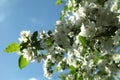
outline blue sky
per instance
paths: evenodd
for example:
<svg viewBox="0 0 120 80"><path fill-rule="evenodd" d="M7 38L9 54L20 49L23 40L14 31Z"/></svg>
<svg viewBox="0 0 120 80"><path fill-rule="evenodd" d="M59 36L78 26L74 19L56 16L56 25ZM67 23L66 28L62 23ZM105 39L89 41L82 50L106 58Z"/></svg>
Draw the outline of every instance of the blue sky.
<svg viewBox="0 0 120 80"><path fill-rule="evenodd" d="M54 28L54 23L55 25L56 20L58 20L60 15L60 11L62 10L64 5L60 6L56 6L55 3L56 0L0 0L0 80L48 80L44 77L43 73L42 66L43 68L42 63L30 63L27 67L22 70L19 69L18 64L18 60L19 56L16 54L8 54L3 52L4 49L9 43L14 42L18 42L18 38L21 31L24 30L29 30L32 32L38 30L36 31L46 30L50 30ZM54 79L56 80L55 77Z"/></svg>

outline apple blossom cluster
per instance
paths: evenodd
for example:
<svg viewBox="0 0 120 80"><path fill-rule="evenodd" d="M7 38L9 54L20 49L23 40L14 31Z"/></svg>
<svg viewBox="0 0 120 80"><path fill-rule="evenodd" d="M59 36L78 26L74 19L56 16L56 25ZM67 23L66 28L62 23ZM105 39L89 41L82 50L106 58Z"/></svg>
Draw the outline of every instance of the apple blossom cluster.
<svg viewBox="0 0 120 80"><path fill-rule="evenodd" d="M30 31L22 31L20 35L20 38L18 38L20 42L21 46L20 44L21 48L20 46L21 49L19 53L24 56L24 58L28 59L26 60L29 61L34 61L35 57L36 57L36 53L34 51L35 47L33 46L29 43L31 40L32 35L31 35Z"/></svg>
<svg viewBox="0 0 120 80"><path fill-rule="evenodd" d="M108 1L102 0L104 1L96 0L69 0L66 4L68 8L65 12L64 15L65 19L56 21L55 28L53 31L47 31L49 32L42 31L39 35L37 31L32 34L28 31L22 31L19 39L20 43L20 54L24 56L29 62L38 61L39 63L42 59L44 62L44 66L43 64L44 71L44 75L48 78L50 78L55 71L55 70L59 71L64 72L64 70L69 69L69 71L67 75L63 76L64 80L111 80L115 78L113 77L118 77L116 78L120 79L120 73L119 75L120 69L120 55L117 49L120 45L120 17L119 19L120 13L119 5L120 1L118 0L106 0ZM68 9L70 8L73 10Z"/></svg>

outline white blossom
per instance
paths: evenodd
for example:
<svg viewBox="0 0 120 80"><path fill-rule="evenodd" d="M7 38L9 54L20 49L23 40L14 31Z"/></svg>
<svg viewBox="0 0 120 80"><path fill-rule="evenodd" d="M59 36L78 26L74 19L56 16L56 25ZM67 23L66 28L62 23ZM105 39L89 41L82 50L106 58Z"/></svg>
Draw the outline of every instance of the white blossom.
<svg viewBox="0 0 120 80"><path fill-rule="evenodd" d="M43 30L40 34L40 39L43 39L45 36L45 31Z"/></svg>
<svg viewBox="0 0 120 80"><path fill-rule="evenodd" d="M81 31L79 35L86 37L93 37L95 34L95 24L94 23L90 23L87 25L82 24L81 29Z"/></svg>
<svg viewBox="0 0 120 80"><path fill-rule="evenodd" d="M28 37L30 35L30 31L23 31L19 34L21 34L21 36Z"/></svg>
<svg viewBox="0 0 120 80"><path fill-rule="evenodd" d="M32 50L28 49L23 49L23 54L22 52L23 56L28 60L26 61L34 62L35 60L34 55L35 57L35 54Z"/></svg>
<svg viewBox="0 0 120 80"><path fill-rule="evenodd" d="M115 32L115 36L112 37L113 42L114 40L113 44L118 45L120 41L120 29L119 29Z"/></svg>
<svg viewBox="0 0 120 80"><path fill-rule="evenodd" d="M114 54L113 57L113 61L114 59L115 63L119 63L120 61L120 54Z"/></svg>
<svg viewBox="0 0 120 80"><path fill-rule="evenodd" d="M27 42L28 39L31 34L30 35L30 31L21 31L20 36L22 37L18 38L20 42Z"/></svg>

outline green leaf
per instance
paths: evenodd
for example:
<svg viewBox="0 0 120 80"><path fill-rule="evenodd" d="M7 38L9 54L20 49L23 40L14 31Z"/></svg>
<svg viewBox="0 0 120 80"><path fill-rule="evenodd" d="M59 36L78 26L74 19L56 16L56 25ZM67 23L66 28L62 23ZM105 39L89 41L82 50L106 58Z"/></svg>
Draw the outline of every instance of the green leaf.
<svg viewBox="0 0 120 80"><path fill-rule="evenodd" d="M52 31L50 30L47 32L50 37L52 35Z"/></svg>
<svg viewBox="0 0 120 80"><path fill-rule="evenodd" d="M67 5L64 7L64 11L67 11L69 9Z"/></svg>
<svg viewBox="0 0 120 80"><path fill-rule="evenodd" d="M76 73L77 70L78 69L73 66L70 66L70 74L72 74Z"/></svg>
<svg viewBox="0 0 120 80"><path fill-rule="evenodd" d="M5 48L4 52L11 53L18 52L20 49L20 45L17 43L12 43L10 44Z"/></svg>
<svg viewBox="0 0 120 80"><path fill-rule="evenodd" d="M82 36L79 36L79 40L83 47L87 46L86 45L86 38Z"/></svg>
<svg viewBox="0 0 120 80"><path fill-rule="evenodd" d="M61 21L64 20L64 15L61 15L60 18Z"/></svg>
<svg viewBox="0 0 120 80"><path fill-rule="evenodd" d="M57 66L56 66L54 70L58 72L59 70Z"/></svg>
<svg viewBox="0 0 120 80"><path fill-rule="evenodd" d="M104 6L104 3L108 0L97 0L97 1L100 5Z"/></svg>
<svg viewBox="0 0 120 80"><path fill-rule="evenodd" d="M93 60L95 64L99 61L100 57L99 56L94 58L93 59Z"/></svg>
<svg viewBox="0 0 120 80"><path fill-rule="evenodd" d="M62 4L62 0L57 0L56 3L56 5L61 5Z"/></svg>
<svg viewBox="0 0 120 80"><path fill-rule="evenodd" d="M59 77L60 79L61 80L66 80L66 76L69 75L65 73L61 73Z"/></svg>
<svg viewBox="0 0 120 80"><path fill-rule="evenodd" d="M78 73L76 73L75 76L75 80L84 80L82 76Z"/></svg>
<svg viewBox="0 0 120 80"><path fill-rule="evenodd" d="M74 77L75 79L73 80L83 80L83 77L78 74L80 73L76 73ZM91 79L90 78L90 80L91 80Z"/></svg>
<svg viewBox="0 0 120 80"><path fill-rule="evenodd" d="M30 42L25 42L27 43L21 43L20 46L20 51L21 51L26 48L27 48L27 47L29 43Z"/></svg>
<svg viewBox="0 0 120 80"><path fill-rule="evenodd" d="M28 62L26 58L25 59L23 55L22 54L19 58L18 64L19 62L19 68L22 69L28 65Z"/></svg>
<svg viewBox="0 0 120 80"><path fill-rule="evenodd" d="M31 40L33 41L37 41L38 31L35 31L32 35Z"/></svg>
<svg viewBox="0 0 120 80"><path fill-rule="evenodd" d="M82 36L79 36L79 41L82 45L83 49L82 50L82 54L85 54L86 50L86 46L87 42L86 38Z"/></svg>
<svg viewBox="0 0 120 80"><path fill-rule="evenodd" d="M74 7L70 7L69 10L72 11L73 11Z"/></svg>
<svg viewBox="0 0 120 80"><path fill-rule="evenodd" d="M84 80L82 76L81 76L77 79L80 80Z"/></svg>
<svg viewBox="0 0 120 80"><path fill-rule="evenodd" d="M53 42L53 39L51 38L49 38L45 40L45 44L48 46L52 46Z"/></svg>

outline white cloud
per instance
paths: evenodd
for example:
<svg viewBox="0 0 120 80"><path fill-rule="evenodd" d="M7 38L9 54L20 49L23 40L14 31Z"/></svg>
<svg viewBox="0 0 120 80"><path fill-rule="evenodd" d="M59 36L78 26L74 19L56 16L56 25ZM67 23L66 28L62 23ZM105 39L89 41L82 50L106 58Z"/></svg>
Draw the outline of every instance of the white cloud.
<svg viewBox="0 0 120 80"><path fill-rule="evenodd" d="M6 15L4 14L0 14L0 23L4 22L4 21L6 17Z"/></svg>
<svg viewBox="0 0 120 80"><path fill-rule="evenodd" d="M4 7L8 7L12 4L18 1L19 0L0 0L0 8Z"/></svg>
<svg viewBox="0 0 120 80"><path fill-rule="evenodd" d="M9 0L0 0L0 7L1 7L5 6L6 2L7 4Z"/></svg>
<svg viewBox="0 0 120 80"><path fill-rule="evenodd" d="M33 78L28 79L30 80L39 80L37 79L33 77Z"/></svg>
<svg viewBox="0 0 120 80"><path fill-rule="evenodd" d="M6 12L6 8L8 4L8 0L0 0L0 23L4 22L7 15Z"/></svg>
<svg viewBox="0 0 120 80"><path fill-rule="evenodd" d="M30 18L29 21L33 24L41 25L41 24L40 20L39 20L35 18Z"/></svg>
<svg viewBox="0 0 120 80"><path fill-rule="evenodd" d="M7 16L8 16L10 12L9 12L11 9L11 5L16 1L14 0L0 0L0 23L4 22L7 18Z"/></svg>

